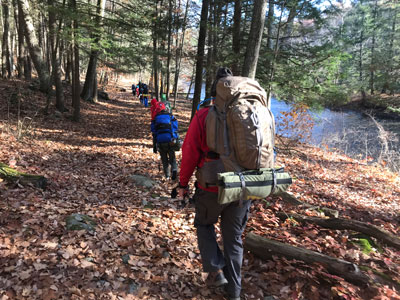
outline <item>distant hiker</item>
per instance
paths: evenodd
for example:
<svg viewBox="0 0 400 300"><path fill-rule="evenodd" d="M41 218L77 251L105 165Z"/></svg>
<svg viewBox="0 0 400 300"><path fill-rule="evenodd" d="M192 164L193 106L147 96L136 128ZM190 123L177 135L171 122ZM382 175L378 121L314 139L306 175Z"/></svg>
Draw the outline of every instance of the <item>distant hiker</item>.
<svg viewBox="0 0 400 300"><path fill-rule="evenodd" d="M139 91L139 99L142 104L143 104L143 85L140 81L138 85Z"/></svg>
<svg viewBox="0 0 400 300"><path fill-rule="evenodd" d="M151 124L151 130L153 134L153 152L157 154L157 150L159 151L163 167L164 174L167 179L171 178L174 181L177 177L177 165L175 155L175 151L179 150L176 147L179 140L178 129L178 122L175 117L165 110L165 105L161 102L157 102L157 108L158 112L155 117Z"/></svg>
<svg viewBox="0 0 400 300"><path fill-rule="evenodd" d="M171 106L169 101L167 100L166 95L167 94L162 94L161 96L161 100L165 105L166 109L170 112L171 112Z"/></svg>
<svg viewBox="0 0 400 300"><path fill-rule="evenodd" d="M135 97L136 95L136 84L132 84L132 96Z"/></svg>
<svg viewBox="0 0 400 300"><path fill-rule="evenodd" d="M153 98L151 102L151 108L150 106L151 114L151 120L153 121L156 115L162 111L163 110L167 110L165 106L166 105L161 102L158 102L156 98Z"/></svg>
<svg viewBox="0 0 400 300"><path fill-rule="evenodd" d="M254 89L265 97L265 91L259 86L257 82L248 78L232 76L232 72L226 68L220 68L217 72L212 91L216 97L214 105L199 109L190 124L182 148L182 155L179 184L176 189L179 198L184 198L188 193L188 183L196 168L196 189L193 198L195 205L195 214L194 225L197 230L197 239L202 261L203 271L209 273L205 283L210 286L219 286L226 285L226 291L230 300L239 300L241 291L241 270L243 255L242 234L245 228L251 204L250 200L241 193L242 189L239 189L239 197L232 199L229 203L220 204L218 194L218 182L217 173L223 173L229 171L240 171L244 169L231 169L229 165L235 166L237 162L232 159L236 157L235 141L241 147L246 147L248 133L244 132L245 136L234 136L239 133L230 130L230 112L222 115L227 117L228 134L220 122L219 115L216 111L227 109L226 103L233 103L233 95L242 96L248 95L250 100L254 100L252 93ZM223 243L223 253L219 248L214 227L219 217ZM262 137L271 146L271 132L267 135L257 130L256 138L261 138L261 146L264 147ZM272 167L273 161L273 153L268 148L267 161L263 168ZM274 132L273 119L267 114L262 116L272 126L267 129ZM257 159L250 150L248 155L244 154L244 159ZM258 125L259 120L257 113L253 113L255 119L252 130ZM236 126L240 122L240 118L234 120ZM249 94L240 93L242 88ZM259 154L265 155L263 148ZM232 157L227 155L227 149ZM239 187L244 183L239 181ZM266 158L260 155L260 159Z"/></svg>
<svg viewBox="0 0 400 300"><path fill-rule="evenodd" d="M155 113L156 105L158 102L156 98L153 98L151 101L150 107L151 115L151 120L154 120L155 115L156 115Z"/></svg>
<svg viewBox="0 0 400 300"><path fill-rule="evenodd" d="M145 107L148 107L148 96L149 98L148 92L149 94L148 86L145 84L143 84L143 103Z"/></svg>

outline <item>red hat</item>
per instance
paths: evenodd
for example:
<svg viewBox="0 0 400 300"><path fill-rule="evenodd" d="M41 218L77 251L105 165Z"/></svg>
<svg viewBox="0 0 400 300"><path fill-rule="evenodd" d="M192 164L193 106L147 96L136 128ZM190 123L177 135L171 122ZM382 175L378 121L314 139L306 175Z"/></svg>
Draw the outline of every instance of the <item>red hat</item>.
<svg viewBox="0 0 400 300"><path fill-rule="evenodd" d="M157 102L157 104L155 104L155 105L151 107L151 119L154 120L155 116L160 112L163 110L165 110L165 104L162 102Z"/></svg>

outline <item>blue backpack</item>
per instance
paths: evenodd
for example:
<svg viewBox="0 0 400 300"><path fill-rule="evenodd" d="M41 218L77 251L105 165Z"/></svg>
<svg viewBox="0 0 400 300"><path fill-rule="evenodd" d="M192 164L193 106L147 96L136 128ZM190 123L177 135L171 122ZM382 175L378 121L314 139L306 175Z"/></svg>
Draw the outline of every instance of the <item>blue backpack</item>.
<svg viewBox="0 0 400 300"><path fill-rule="evenodd" d="M170 143L174 139L179 139L178 130L178 122L175 117L170 114L170 113L166 111L162 111L157 114L151 124L151 131L155 134L157 143Z"/></svg>

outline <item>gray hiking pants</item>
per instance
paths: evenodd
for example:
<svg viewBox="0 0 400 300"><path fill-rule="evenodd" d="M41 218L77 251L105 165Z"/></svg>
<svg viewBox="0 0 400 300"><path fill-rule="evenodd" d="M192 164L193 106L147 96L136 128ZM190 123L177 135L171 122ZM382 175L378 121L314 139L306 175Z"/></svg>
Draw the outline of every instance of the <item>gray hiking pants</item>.
<svg viewBox="0 0 400 300"><path fill-rule="evenodd" d="M170 171L175 171L177 170L177 166L175 154L175 151L172 150L169 144L170 143L158 143L158 149L160 153L162 163L165 176L169 178L171 174ZM169 165L171 165L171 170L169 169Z"/></svg>
<svg viewBox="0 0 400 300"><path fill-rule="evenodd" d="M227 289L228 294L232 297L239 297L241 289L241 269L243 257L243 251L242 236L248 217L251 201L243 201L243 206L239 207L239 202L235 202L223 205L219 205L217 201L218 194L197 188L194 197L196 214L194 224L197 230L198 245L202 259L203 272L211 272L223 269L228 282ZM214 225L218 220L221 215L221 223L220 223L223 241L223 246L224 252L222 253L217 243Z"/></svg>

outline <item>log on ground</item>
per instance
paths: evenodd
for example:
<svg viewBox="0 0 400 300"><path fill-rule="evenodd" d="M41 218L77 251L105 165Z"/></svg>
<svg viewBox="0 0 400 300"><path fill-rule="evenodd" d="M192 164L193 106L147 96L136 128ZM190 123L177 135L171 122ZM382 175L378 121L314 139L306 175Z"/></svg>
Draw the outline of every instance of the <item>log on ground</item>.
<svg viewBox="0 0 400 300"><path fill-rule="evenodd" d="M47 185L47 179L43 176L39 175L35 175L23 173L16 170L3 163L0 163L0 177L8 182L13 183L18 183L22 185L28 185L30 184L36 187L43 189L45 189Z"/></svg>
<svg viewBox="0 0 400 300"><path fill-rule="evenodd" d="M326 216L337 218L339 216L339 212L336 210L324 207L312 205L304 202L300 200L295 196L292 194L288 192L282 192L272 195L275 197L281 197L281 199L290 205L297 206L304 208L308 210L320 210L324 212Z"/></svg>
<svg viewBox="0 0 400 300"><path fill-rule="evenodd" d="M375 238L380 241L399 250L400 250L400 238L389 232L372 224L365 223L360 221L342 218L323 218L307 216L296 214L277 213L278 217L283 220L290 217L301 223L306 223L304 222L312 223L325 228L337 230L349 230L356 231Z"/></svg>
<svg viewBox="0 0 400 300"><path fill-rule="evenodd" d="M290 259L294 259L303 261L307 263L320 263L331 273L339 276L352 283L359 285L366 285L371 283L371 278L362 272L358 266L350 262L313 251L301 248L265 238L250 232L246 237L244 245L245 249L249 251L263 259L267 260L271 258L272 255L284 256Z"/></svg>

